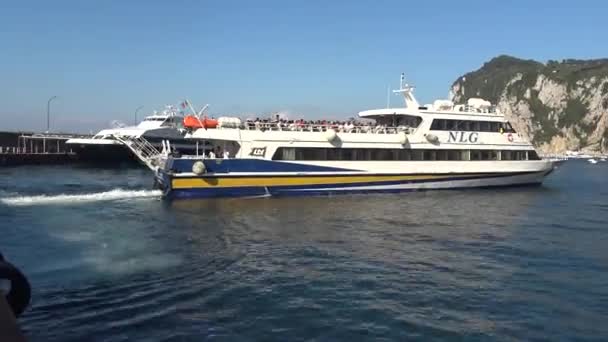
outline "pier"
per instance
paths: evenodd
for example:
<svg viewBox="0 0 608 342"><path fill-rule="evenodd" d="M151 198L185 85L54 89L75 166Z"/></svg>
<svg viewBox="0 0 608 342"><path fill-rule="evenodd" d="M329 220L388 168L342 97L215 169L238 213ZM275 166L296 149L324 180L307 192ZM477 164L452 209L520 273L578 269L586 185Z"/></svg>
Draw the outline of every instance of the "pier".
<svg viewBox="0 0 608 342"><path fill-rule="evenodd" d="M63 164L73 162L78 160L78 156L66 146L65 142L69 139L79 137L88 137L88 135L53 133L13 132L0 132L0 166L34 165L49 164Z"/></svg>

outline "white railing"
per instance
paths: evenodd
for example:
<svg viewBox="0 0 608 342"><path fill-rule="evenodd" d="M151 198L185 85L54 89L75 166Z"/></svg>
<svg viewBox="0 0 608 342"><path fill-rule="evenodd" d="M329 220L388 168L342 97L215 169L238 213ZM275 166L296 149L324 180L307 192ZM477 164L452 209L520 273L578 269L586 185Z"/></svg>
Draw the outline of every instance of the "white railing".
<svg viewBox="0 0 608 342"><path fill-rule="evenodd" d="M453 110L458 112L475 113L499 114L497 110L496 106L486 107L479 107L467 105L456 105Z"/></svg>
<svg viewBox="0 0 608 342"><path fill-rule="evenodd" d="M242 129L248 130L271 131L282 131L305 132L324 132L329 130L333 130L338 133L350 133L373 134L398 134L403 132L410 135L415 129L409 126L398 126L396 127L380 125L358 125L326 124L294 123L266 122L246 122L242 125Z"/></svg>
<svg viewBox="0 0 608 342"><path fill-rule="evenodd" d="M143 137L133 137L117 135L114 135L115 138L122 143L134 153L138 158L138 159L152 170L154 171L160 166L162 159L162 153L159 151Z"/></svg>

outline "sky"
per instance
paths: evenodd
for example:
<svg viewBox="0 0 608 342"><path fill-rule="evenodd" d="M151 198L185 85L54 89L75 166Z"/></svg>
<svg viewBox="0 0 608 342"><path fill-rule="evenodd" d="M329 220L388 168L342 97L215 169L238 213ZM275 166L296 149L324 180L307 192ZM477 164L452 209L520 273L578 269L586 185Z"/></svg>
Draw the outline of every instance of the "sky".
<svg viewBox="0 0 608 342"><path fill-rule="evenodd" d="M305 118L347 118L362 110L386 107L388 87L397 88L401 71L416 88L415 94L421 104L447 97L450 85L462 74L476 69L491 58L501 54L542 61L551 59L608 57L608 22L605 18L608 8L607 1L531 1L458 1L308 0L304 1L246 0L178 0L18 1L0 0L0 130L46 130L47 99L56 96L51 105L51 131L89 132L108 127L113 119L132 124L136 108L143 105L139 118L167 104L176 104L187 98L198 108L208 103L212 115L258 115L278 111ZM391 106L403 106L400 97L391 95Z"/></svg>

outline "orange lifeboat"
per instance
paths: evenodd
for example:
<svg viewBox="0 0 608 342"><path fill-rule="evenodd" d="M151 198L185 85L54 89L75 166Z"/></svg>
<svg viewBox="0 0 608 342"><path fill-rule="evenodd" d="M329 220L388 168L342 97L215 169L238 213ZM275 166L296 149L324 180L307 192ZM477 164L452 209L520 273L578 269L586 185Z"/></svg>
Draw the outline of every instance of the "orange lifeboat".
<svg viewBox="0 0 608 342"><path fill-rule="evenodd" d="M205 128L205 129L210 128L216 128L218 124L218 121L214 119L203 118L201 119L195 116L189 115L184 117L183 121L184 127L192 129Z"/></svg>

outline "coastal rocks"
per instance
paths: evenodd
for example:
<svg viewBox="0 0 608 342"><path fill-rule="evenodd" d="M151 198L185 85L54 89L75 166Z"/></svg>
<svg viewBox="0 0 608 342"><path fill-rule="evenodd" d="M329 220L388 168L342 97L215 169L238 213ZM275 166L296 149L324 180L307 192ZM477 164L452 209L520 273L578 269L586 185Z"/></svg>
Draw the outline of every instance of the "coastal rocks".
<svg viewBox="0 0 608 342"><path fill-rule="evenodd" d="M549 107L555 110L563 110L566 106L567 99L568 93L566 84L562 84L548 78L544 75L540 74L537 78L535 85L532 89L536 91L537 97L540 102Z"/></svg>
<svg viewBox="0 0 608 342"><path fill-rule="evenodd" d="M508 56L499 56L484 64L480 69L466 74L455 81L451 88L452 100L456 103L464 103L469 97L480 96L497 104L498 109L505 115L519 133L532 141L543 153L560 153L571 150L604 151L608 149L608 60L565 60L561 62L550 61L545 64L529 60L523 60Z"/></svg>

